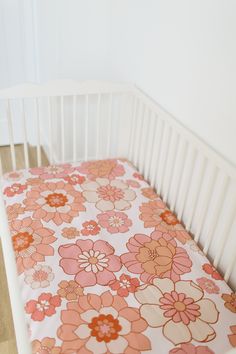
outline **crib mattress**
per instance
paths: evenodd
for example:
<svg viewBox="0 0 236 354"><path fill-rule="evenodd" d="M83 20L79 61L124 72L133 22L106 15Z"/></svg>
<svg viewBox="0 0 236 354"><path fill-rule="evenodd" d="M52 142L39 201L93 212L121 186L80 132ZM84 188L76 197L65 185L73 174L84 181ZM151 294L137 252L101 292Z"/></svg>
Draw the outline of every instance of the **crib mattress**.
<svg viewBox="0 0 236 354"><path fill-rule="evenodd" d="M6 174L3 180L3 189L19 275L21 290L33 353L65 354L70 353L90 354L117 353L135 354L144 353L167 354L221 354L236 346L236 296L209 262L181 224L143 178L127 160L114 159L29 169Z"/></svg>

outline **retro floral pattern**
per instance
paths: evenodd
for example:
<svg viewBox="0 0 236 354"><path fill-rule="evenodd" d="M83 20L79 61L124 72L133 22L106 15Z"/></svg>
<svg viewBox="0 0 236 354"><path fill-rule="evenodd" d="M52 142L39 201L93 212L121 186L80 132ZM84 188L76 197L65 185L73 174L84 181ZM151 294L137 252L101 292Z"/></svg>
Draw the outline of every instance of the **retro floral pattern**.
<svg viewBox="0 0 236 354"><path fill-rule="evenodd" d="M33 187L26 195L26 199L23 201L25 205L25 210L29 211L33 211L33 217L37 219L42 219L46 222L49 222L51 219L56 225L60 225L64 222L69 224L75 216L78 216L81 211L85 211L85 207L83 204L85 200L80 192L76 191L73 186L60 181L56 183L46 183Z"/></svg>
<svg viewBox="0 0 236 354"><path fill-rule="evenodd" d="M190 272L192 263L188 256L186 251L182 248L177 246L176 241L171 236L155 231L150 236L142 234L138 234L131 238L127 244L129 252L122 255L121 258L122 262L131 273L141 274L140 278L144 283L150 282L154 277L163 278L167 277L175 280L179 280L182 274Z"/></svg>
<svg viewBox="0 0 236 354"><path fill-rule="evenodd" d="M119 210L126 210L131 208L131 202L136 198L136 194L127 184L120 180L115 180L109 181L109 179L103 178L98 178L94 181L87 181L82 184L83 193L82 193L87 202L91 203L95 203L96 208L104 212L114 210L114 209Z"/></svg>
<svg viewBox="0 0 236 354"><path fill-rule="evenodd" d="M236 346L236 296L174 215L160 198L128 161L111 159L102 161L93 161L77 164L63 164L11 173L3 176L3 189L23 300L34 354L106 354L118 353L135 354L143 353L174 354L221 354Z"/></svg>
<svg viewBox="0 0 236 354"><path fill-rule="evenodd" d="M174 344L188 343L192 340L200 342L207 342L213 340L216 335L213 325L218 319L219 313L214 302L208 299L204 298L204 294L203 290L191 281L179 281L174 283L172 280L166 278L164 279L154 279L153 285L142 286L135 294L136 299L141 303L140 312L142 316L148 323L151 327L163 329L163 335Z"/></svg>
<svg viewBox="0 0 236 354"><path fill-rule="evenodd" d="M140 317L138 309L129 306L123 298L116 295L112 296L110 292L106 291L99 296L94 294L89 294L79 298L78 302L71 302L67 304L67 309L61 313L61 318L62 324L58 330L58 337L63 341L62 348L64 352L69 349L83 353L94 353L98 354L109 353L113 354L118 353L140 353L151 349L151 344L149 339L143 333L147 327L146 321Z"/></svg>
<svg viewBox="0 0 236 354"><path fill-rule="evenodd" d="M44 227L42 223L38 220L35 220L29 217L27 217L21 220L18 219L11 222L10 226L12 237L13 248L15 252L17 266L18 268L18 272L21 273L26 269L30 269L35 266L39 262L44 261L46 256L53 256L54 252L54 249L51 245L56 239L54 235L54 231L48 228Z"/></svg>

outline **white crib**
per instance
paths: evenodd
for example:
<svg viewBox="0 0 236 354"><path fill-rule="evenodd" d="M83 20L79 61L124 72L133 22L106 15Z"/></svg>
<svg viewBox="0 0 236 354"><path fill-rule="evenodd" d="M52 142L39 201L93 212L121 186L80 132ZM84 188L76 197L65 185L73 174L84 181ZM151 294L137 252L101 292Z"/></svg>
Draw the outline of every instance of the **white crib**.
<svg viewBox="0 0 236 354"><path fill-rule="evenodd" d="M24 145L25 168L29 168L28 143L37 146L37 163L41 166L41 146L45 151L51 164L54 163L115 157L127 158L134 164L183 223L199 244L203 251L224 276L225 280L235 289L236 283L236 168L225 160L136 87L130 84L102 82L55 81L42 85L25 84L0 91L1 105L0 109L1 115L6 117L8 124L8 135L11 152L12 170L16 169L15 143L16 129L20 129L20 140ZM17 275L14 256L3 199L0 197L0 230L14 321L18 349L20 354L27 354L31 352L28 341L27 330L24 325L24 315L17 285ZM3 172L0 160L0 172Z"/></svg>

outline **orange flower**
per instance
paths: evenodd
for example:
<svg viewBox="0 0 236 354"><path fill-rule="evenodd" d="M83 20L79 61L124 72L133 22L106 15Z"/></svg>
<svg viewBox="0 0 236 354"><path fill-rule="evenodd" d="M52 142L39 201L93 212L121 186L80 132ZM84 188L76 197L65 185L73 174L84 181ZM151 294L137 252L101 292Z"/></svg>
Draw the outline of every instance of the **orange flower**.
<svg viewBox="0 0 236 354"><path fill-rule="evenodd" d="M83 162L79 168L77 168L81 173L86 174L89 179L93 180L97 178L107 178L110 180L120 176L124 175L125 171L123 166L119 164L117 160L110 159L110 160L93 161Z"/></svg>
<svg viewBox="0 0 236 354"><path fill-rule="evenodd" d="M122 328L118 320L114 318L112 314L105 315L101 314L97 317L94 317L91 322L91 323L88 324L88 327L92 330L91 332L91 336L96 337L97 342L101 342L103 341L107 343L117 339ZM101 330L105 327L110 329L106 331Z"/></svg>
<svg viewBox="0 0 236 354"><path fill-rule="evenodd" d="M236 313L236 293L232 293L231 295L229 294L224 294L223 293L222 298L225 302L225 304L224 304L226 308L230 310L231 312Z"/></svg>
<svg viewBox="0 0 236 354"><path fill-rule="evenodd" d="M43 341L35 340L32 343L33 354L42 354L46 353L55 354L59 354L61 353L61 349L59 347L55 347L55 339L53 338L46 337L41 340Z"/></svg>
<svg viewBox="0 0 236 354"><path fill-rule="evenodd" d="M188 240L192 240L190 236L187 232L173 213L167 209L165 204L162 200L158 198L158 199L150 201L147 203L143 203L140 208L141 213L140 218L144 223L145 228L154 228L158 231L162 232L167 233L171 236L177 238L184 245Z"/></svg>
<svg viewBox="0 0 236 354"><path fill-rule="evenodd" d="M91 220L86 222L85 222L82 224L84 228L81 231L82 235L86 236L91 235L96 235L100 232L100 228L97 223L97 222L93 221L95 220Z"/></svg>
<svg viewBox="0 0 236 354"><path fill-rule="evenodd" d="M72 281L62 281L58 284L60 288L57 292L57 293L61 298L65 298L69 301L78 299L78 297L83 295L83 288L79 286L77 282L70 280Z"/></svg>
<svg viewBox="0 0 236 354"><path fill-rule="evenodd" d="M231 345L233 346L231 347L236 347L236 325L232 326L230 326L231 331L233 334L228 335L229 340Z"/></svg>
<svg viewBox="0 0 236 354"><path fill-rule="evenodd" d="M22 207L20 203L16 203L12 205L9 205L7 208L7 212L8 220L11 221L17 218L19 215L24 213L24 207Z"/></svg>
<svg viewBox="0 0 236 354"><path fill-rule="evenodd" d="M80 231L78 230L74 227L70 227L68 228L66 227L62 229L62 236L66 238L71 239L75 238L80 235Z"/></svg>
<svg viewBox="0 0 236 354"><path fill-rule="evenodd" d="M140 191L142 191L142 195L152 200L158 198L158 196L153 189L154 188L144 188Z"/></svg>
<svg viewBox="0 0 236 354"><path fill-rule="evenodd" d="M211 264L207 264L207 263L203 265L202 268L207 274L211 275L212 278L216 280L223 280L222 276L221 276Z"/></svg>

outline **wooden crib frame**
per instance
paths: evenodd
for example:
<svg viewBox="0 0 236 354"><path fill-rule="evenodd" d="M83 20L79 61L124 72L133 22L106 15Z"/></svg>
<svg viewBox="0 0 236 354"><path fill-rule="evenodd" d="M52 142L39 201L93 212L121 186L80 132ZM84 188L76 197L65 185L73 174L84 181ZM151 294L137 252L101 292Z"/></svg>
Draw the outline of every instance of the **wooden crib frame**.
<svg viewBox="0 0 236 354"><path fill-rule="evenodd" d="M236 169L211 148L183 126L172 116L135 86L130 84L103 82L79 82L60 80L41 85L25 84L0 91L0 102L2 111L8 123L9 144L11 151L12 170L16 169L14 132L15 120L21 121L22 131L22 141L24 148L25 167L29 168L28 144L33 127L36 133L33 143L37 146L37 165L41 166L41 147L43 147L51 163L117 157L127 158L134 164L183 223L194 239L232 287L236 289L236 243L235 239L236 223ZM12 309L17 345L19 354L27 354L31 352L20 294L15 261L3 198L1 194L0 199L0 231ZM13 115L13 106L16 102L20 106ZM0 158L0 175L3 173Z"/></svg>

